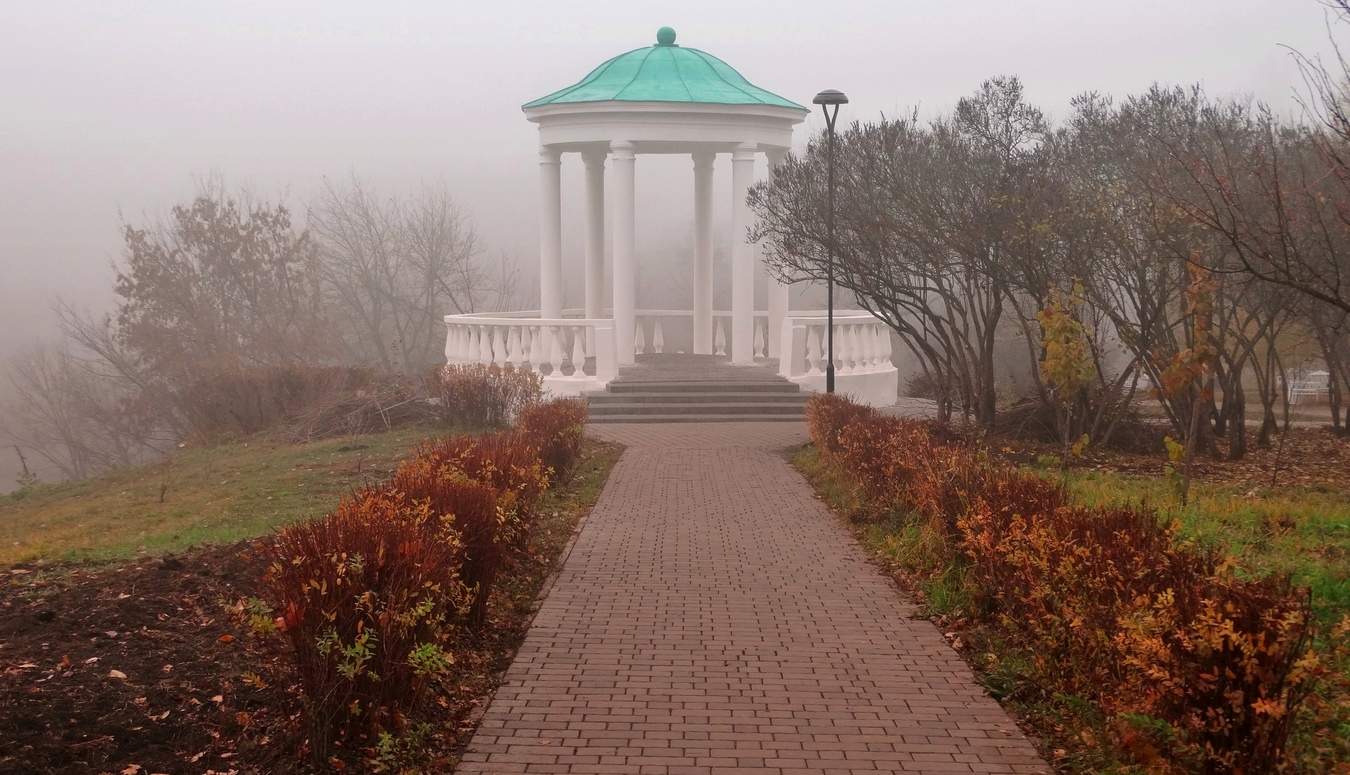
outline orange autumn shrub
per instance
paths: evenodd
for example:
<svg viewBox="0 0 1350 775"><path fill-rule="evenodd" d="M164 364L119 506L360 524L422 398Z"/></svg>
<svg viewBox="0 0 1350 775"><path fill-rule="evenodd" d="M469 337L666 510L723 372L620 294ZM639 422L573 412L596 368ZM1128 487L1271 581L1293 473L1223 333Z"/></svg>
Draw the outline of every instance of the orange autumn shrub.
<svg viewBox="0 0 1350 775"><path fill-rule="evenodd" d="M1205 556L1177 549L1171 529L1161 526L1153 512L1127 508L1092 509L1068 505L1062 489L1043 480L1000 469L959 522L961 550L970 563L970 577L981 592L981 605L1001 626L1031 637L1038 673L1056 676L1060 690L1095 697L1102 687L1117 685L1127 667L1113 646L1119 618L1140 596L1190 583L1213 571L1214 562Z"/></svg>
<svg viewBox="0 0 1350 775"><path fill-rule="evenodd" d="M876 413L871 408L857 404L846 397L836 394L815 393L809 397L804 411L810 437L822 454L828 457L840 451L838 436L852 420L872 417Z"/></svg>
<svg viewBox="0 0 1350 775"><path fill-rule="evenodd" d="M420 704L428 687L449 665L453 657L445 650L448 622L465 603L466 594L458 572L463 549L453 524L389 488L365 488L343 499L331 515L281 529L263 548L269 562L265 578L270 603L289 642L304 697L310 749L317 762L326 761L336 742L371 743L379 732L399 728L406 713Z"/></svg>
<svg viewBox="0 0 1350 775"><path fill-rule="evenodd" d="M554 478L564 480L569 477L580 455L584 437L584 428L588 414L587 404L584 400L572 398L555 400L528 406L521 410L516 426L524 433L533 438L538 445L540 458L551 471Z"/></svg>
<svg viewBox="0 0 1350 775"><path fill-rule="evenodd" d="M1166 587L1144 597L1121 615L1114 645L1124 667L1115 710L1167 720L1177 737L1171 756L1200 772L1274 772L1288 765L1286 746L1298 708L1315 686L1317 658L1308 651L1312 622L1308 599L1292 588L1286 578L1239 579L1226 572L1211 576L1191 578L1188 586Z"/></svg>
<svg viewBox="0 0 1350 775"><path fill-rule="evenodd" d="M1114 720L1127 749L1154 752L1139 758L1148 768L1209 772L1268 772L1285 766L1292 719L1326 671L1309 652L1310 608L1307 597L1283 578L1237 579L1218 555L1187 544L1150 509L1073 506L1061 485L990 459L982 450L958 442L918 421L891 418L838 397L813 397L807 412L812 438L839 478L852 483L874 511L907 512L935 527L957 553L976 592L965 613L1001 630L1034 657L1033 679L1047 692L1088 698ZM1131 747L1130 738L1150 737L1146 745Z"/></svg>

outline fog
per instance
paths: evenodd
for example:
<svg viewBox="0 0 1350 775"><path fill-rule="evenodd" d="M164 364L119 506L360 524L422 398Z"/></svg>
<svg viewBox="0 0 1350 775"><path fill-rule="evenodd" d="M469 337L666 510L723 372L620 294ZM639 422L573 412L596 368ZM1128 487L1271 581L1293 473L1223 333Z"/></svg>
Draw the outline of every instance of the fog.
<svg viewBox="0 0 1350 775"><path fill-rule="evenodd" d="M714 2L594 4L543 2L244 2L58 2L11 4L0 33L0 353L52 333L51 303L57 296L97 310L110 304L111 264L119 254L119 222L143 223L191 196L201 176L216 175L265 199L283 198L300 214L323 178L355 174L391 194L429 180L446 182L479 227L485 250L518 257L529 286L536 241L534 127L522 118L519 104L575 81L608 56L651 43L658 25L674 25L681 43L719 54L753 82L805 104L820 87L841 88L852 97L845 118L945 109L991 74L1021 75L1031 98L1053 115L1065 114L1070 97L1089 89L1121 95L1157 82L1201 82L1212 94L1249 94L1291 114L1299 74L1284 45L1315 53L1327 49L1323 8L1314 0L1201 0L1122 3L1075 0L1004 2ZM639 251L688 243L691 175L684 159L639 160ZM565 220L567 265L580 263L579 217ZM580 164L568 159L563 186L573 198L581 193ZM720 165L719 192L726 188L726 162Z"/></svg>
<svg viewBox="0 0 1350 775"><path fill-rule="evenodd" d="M1202 83L1212 95L1251 95L1289 116L1298 113L1299 71L1287 47L1325 56L1329 48L1324 7L1315 0L1145 0L1128 4L1105 0L746 2L687 0L683 3L433 2L131 2L113 2L10 3L0 35L0 357L57 334L52 305L58 297L93 312L111 309L113 265L120 252L120 223L145 224L192 196L205 176L291 206L300 218L325 179L356 175L380 191L401 194L427 182L445 183L475 223L485 254L518 259L524 299L536 284L536 129L522 117L519 104L574 82L607 57L652 43L657 26L672 25L683 45L705 49L727 60L754 83L805 104L819 88L841 88L851 96L844 120L945 110L992 74L1017 74L1031 99L1053 117L1065 115L1071 97L1088 90L1123 96L1154 83ZM643 263L639 305L656 305L652 293L687 294L689 285L681 258L691 244L692 174L686 157L641 157L639 164L638 247ZM569 305L580 304L580 163L564 160L564 250ZM729 166L723 158L717 171L718 216L728 212ZM797 140L822 126L814 114Z"/></svg>

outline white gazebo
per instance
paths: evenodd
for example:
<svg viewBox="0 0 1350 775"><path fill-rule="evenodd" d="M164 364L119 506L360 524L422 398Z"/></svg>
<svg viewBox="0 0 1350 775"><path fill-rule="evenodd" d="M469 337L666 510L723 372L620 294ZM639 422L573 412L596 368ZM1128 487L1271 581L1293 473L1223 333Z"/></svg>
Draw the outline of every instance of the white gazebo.
<svg viewBox="0 0 1350 775"><path fill-rule="evenodd" d="M767 311L755 310L756 246L745 239L752 216L746 200L759 154L766 156L770 176L790 149L794 129L809 113L807 108L751 84L727 63L703 51L678 45L674 29L662 27L655 44L621 54L601 64L578 83L524 104L525 117L539 126L540 200L540 309L533 312L447 316L447 359L451 362L493 362L537 369L552 392L568 395L601 388L641 354L667 352L671 341L698 355L727 355L734 366L778 358L780 374L811 389L823 389L823 314L789 314L788 285L767 277ZM635 180L639 154L688 154L693 169L694 235L691 307L680 310L639 309L636 297ZM890 339L884 324L866 312L836 312L836 370L839 389L874 403L894 402L897 372L890 361ZM561 161L564 153L578 153L585 168L584 309L566 309L563 296L562 201ZM729 155L732 169L730 208L731 237L731 310L713 309L713 169L721 155ZM611 305L604 305L605 228L611 229ZM610 162L611 212L605 213L606 162Z"/></svg>

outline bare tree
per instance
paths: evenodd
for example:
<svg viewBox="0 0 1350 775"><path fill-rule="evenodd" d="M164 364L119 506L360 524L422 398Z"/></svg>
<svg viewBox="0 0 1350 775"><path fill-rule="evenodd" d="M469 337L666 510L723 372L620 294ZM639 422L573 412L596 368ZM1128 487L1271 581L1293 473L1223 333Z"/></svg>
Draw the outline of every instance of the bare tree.
<svg viewBox="0 0 1350 775"><path fill-rule="evenodd" d="M67 478L78 478L147 460L156 453L158 423L154 409L116 375L99 370L98 361L79 358L68 349L37 346L9 360L4 375L9 389L0 424L0 435L8 444L29 450L58 469Z"/></svg>
<svg viewBox="0 0 1350 775"><path fill-rule="evenodd" d="M478 239L470 221L443 187L425 187L413 198L380 198L356 177L342 184L326 181L323 193L310 211L309 223L317 239L323 290L347 360L374 364L387 371L414 373L436 360L444 339L443 315L473 311L495 294L509 293L510 274L493 275L480 259Z"/></svg>
<svg viewBox="0 0 1350 775"><path fill-rule="evenodd" d="M975 94L960 101L954 113L923 126L914 118L857 124L845 131L838 146L839 198L837 209L836 281L856 294L858 303L887 322L938 388L940 413L946 417L955 406L986 428L993 423L996 397L995 345L1007 304L1021 286L1013 275L1017 266L1032 264L1043 248L1032 211L1046 180L1042 146L1047 129L1041 113L1024 101L1020 82L1015 77L987 80ZM826 251L823 143L814 141L803 157L788 158L771 183L756 185L749 197L760 222L751 238L764 241L768 259L786 279L822 279L826 272Z"/></svg>

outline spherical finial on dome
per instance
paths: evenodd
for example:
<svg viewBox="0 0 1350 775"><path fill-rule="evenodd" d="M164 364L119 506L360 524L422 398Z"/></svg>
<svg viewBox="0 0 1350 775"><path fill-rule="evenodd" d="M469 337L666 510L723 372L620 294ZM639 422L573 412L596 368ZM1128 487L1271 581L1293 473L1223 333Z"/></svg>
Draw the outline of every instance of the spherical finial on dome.
<svg viewBox="0 0 1350 775"><path fill-rule="evenodd" d="M673 46L676 39L676 32L672 27L664 26L657 31L657 45L662 46Z"/></svg>

